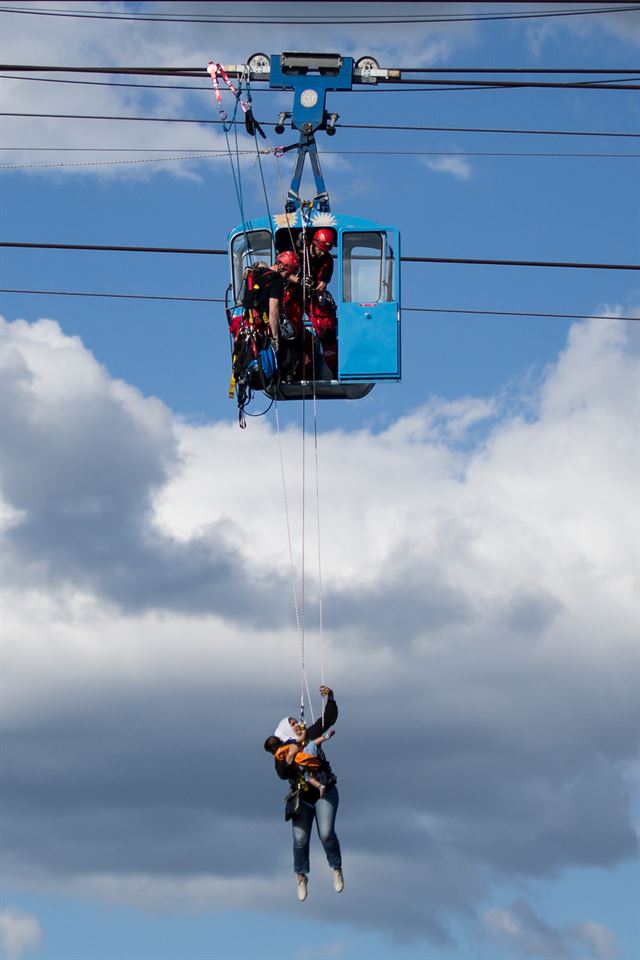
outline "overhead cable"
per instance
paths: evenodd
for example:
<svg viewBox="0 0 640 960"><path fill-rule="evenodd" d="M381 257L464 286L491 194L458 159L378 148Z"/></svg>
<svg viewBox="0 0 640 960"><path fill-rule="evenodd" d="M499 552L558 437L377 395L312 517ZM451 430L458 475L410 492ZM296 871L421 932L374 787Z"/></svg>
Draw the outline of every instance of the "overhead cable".
<svg viewBox="0 0 640 960"><path fill-rule="evenodd" d="M140 300L194 303L226 303L223 298L175 296L105 292L48 290L13 288L0 288L0 293L23 295L44 295L53 296ZM474 310L459 308L421 307L403 307L402 312L409 312L489 316L510 316L527 318L614 320L640 322L640 317L609 315L556 313L524 311L490 310Z"/></svg>
<svg viewBox="0 0 640 960"><path fill-rule="evenodd" d="M365 94L430 93L493 90L503 89L506 85L494 80L471 86L462 80L456 86L442 85L433 87L423 86L411 86L412 83L420 84L421 80L393 81L399 87L390 89L376 85L355 87L350 90L341 90L333 91L334 96L348 93ZM210 94L211 85L146 83L132 83L112 81L73 80L56 77L33 77L0 75L0 79L36 82L137 89L192 91L201 91ZM557 71L561 73L572 72L590 74L598 73L615 74L624 74L638 71L619 71L615 70L599 71ZM624 86L619 89L630 89L626 84L640 80L640 77L632 76L619 81ZM270 89L253 88L252 94L270 94L274 92ZM583 81L579 86L598 86L602 81ZM394 85L387 83L387 87Z"/></svg>
<svg viewBox="0 0 640 960"><path fill-rule="evenodd" d="M401 262L422 263L436 263L555 268L618 270L640 270L640 265L586 262L514 260L471 258L457 258L400 256ZM114 245L47 243L0 241L0 247L15 248L123 252L135 252L173 254L208 255L220 255L227 256L228 251L224 249L157 247Z"/></svg>
<svg viewBox="0 0 640 960"><path fill-rule="evenodd" d="M598 90L629 90L640 89L637 85L630 83L626 84L595 81L584 82L568 81L548 81L502 80L498 81L486 80L457 80L449 78L441 80L429 78L413 78L409 80L394 78L378 78L378 83L390 83L401 88L404 83L436 88L443 85L453 88L460 85L470 88L552 88ZM0 72L58 72L103 73L113 75L167 76L200 78L206 76L206 70L198 68L110 68L88 67L32 66L0 64Z"/></svg>
<svg viewBox="0 0 640 960"><path fill-rule="evenodd" d="M155 76L181 78L204 78L209 74L204 67L130 67L70 66L31 64L0 64L0 70L4 73L69 73L138 76ZM400 87L406 84L426 85L457 84L465 84L471 86L492 86L539 87L594 88L593 83L598 84L600 89L605 89L609 86L613 89L635 89L629 85L608 84L597 81L568 82L489 80L456 80L449 77L441 81L427 77L403 79L397 76L376 78L376 84L389 84ZM524 68L500 68L496 70L480 68L402 68L393 70L399 74L468 73L486 73L502 75L506 73L535 74L536 70L529 71ZM597 74L629 74L636 75L638 71L637 67L629 70L599 68L595 70L566 71L570 73ZM268 82L269 77L256 75L251 82ZM566 73L557 67L554 71L543 71L547 73Z"/></svg>
<svg viewBox="0 0 640 960"><path fill-rule="evenodd" d="M381 17L344 15L340 17L320 18L316 15L300 15L296 16L264 14L259 18L228 16L223 14L198 16L175 14L170 15L129 12L105 12L0 6L0 13L60 17L78 19L121 20L163 23L195 23L258 24L262 26L277 25L333 25L342 26L351 24L382 25L388 26L409 24L478 22L569 17L600 14L632 12L639 9L638 5L610 6L594 8L575 7L554 10L491 12L468 14L427 14L422 16L395 14L391 16Z"/></svg>
<svg viewBox="0 0 640 960"><path fill-rule="evenodd" d="M335 129L356 129L423 132L489 133L494 134L562 136L640 138L640 133L630 132L551 130L526 129L429 126L407 125L365 124L348 124L338 123ZM22 112L0 112L0 116L28 118L121 121L181 123L220 126L224 121L208 118L188 118L110 115L61 114ZM261 121L261 126L276 127L275 122Z"/></svg>

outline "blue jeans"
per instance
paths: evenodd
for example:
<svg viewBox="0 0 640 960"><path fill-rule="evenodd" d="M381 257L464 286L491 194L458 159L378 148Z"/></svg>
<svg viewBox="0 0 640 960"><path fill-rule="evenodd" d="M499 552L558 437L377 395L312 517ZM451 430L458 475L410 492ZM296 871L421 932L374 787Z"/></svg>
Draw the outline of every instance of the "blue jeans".
<svg viewBox="0 0 640 960"><path fill-rule="evenodd" d="M323 798L318 800L315 805L309 805L303 802L300 810L292 821L293 837L293 851L294 873L307 875L309 871L309 851L311 830L314 819L329 865L332 869L341 868L341 854L339 841L334 829L339 800L337 787L333 786Z"/></svg>

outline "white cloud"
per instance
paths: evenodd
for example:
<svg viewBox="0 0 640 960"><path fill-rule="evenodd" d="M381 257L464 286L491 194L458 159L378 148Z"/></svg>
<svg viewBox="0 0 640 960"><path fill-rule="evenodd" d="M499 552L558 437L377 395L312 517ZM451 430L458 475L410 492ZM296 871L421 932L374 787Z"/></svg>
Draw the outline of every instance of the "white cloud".
<svg viewBox="0 0 640 960"><path fill-rule="evenodd" d="M617 940L614 933L603 925L590 920L576 925L570 929L570 935L578 942L581 956L591 956L596 960L614 960L617 955Z"/></svg>
<svg viewBox="0 0 640 960"><path fill-rule="evenodd" d="M507 949L515 955L531 960L613 960L616 954L616 939L612 931L600 924L590 921L570 926L555 927L546 922L525 899L519 898L510 908L494 907L484 912L483 921L486 930L497 944Z"/></svg>
<svg viewBox="0 0 640 960"><path fill-rule="evenodd" d="M320 466L327 670L343 710L331 748L343 795L339 826L348 838L348 877L354 878L343 919L447 942L446 917L470 915L487 892L487 866L505 882L583 865L610 867L632 856L637 846L626 772L635 755L634 619L636 422L633 413L637 369L632 326L613 320L576 323L561 354L532 391L445 401L433 397L377 434L367 429L320 433ZM254 421L245 434L233 423L187 424L162 404L109 376L76 338L66 337L55 322L3 324L5 372L2 420L7 512L3 710L10 877L57 889L93 878L95 889L199 908L220 887L237 906L255 886L257 904L275 872L288 873L289 842L273 827L283 792L260 748L298 689L298 647L291 600L277 435L268 420ZM607 960L607 932L587 920L571 929L537 928L539 952L559 937L567 950L587 941L597 960ZM282 435L295 547L300 543L300 430L289 425ZM307 666L312 679L319 668L312 504L308 503ZM501 908L486 920L492 930L532 937L535 915ZM385 757L385 777L351 746L365 738ZM413 903L388 894L408 885L429 894ZM320 858L316 850L313 899L322 910ZM229 730L238 738L243 761L229 758ZM256 776L266 802L255 809ZM243 883L227 883L243 863Z"/></svg>
<svg viewBox="0 0 640 960"><path fill-rule="evenodd" d="M42 946L43 938L41 926L36 916L13 907L8 907L0 911L0 942L2 946L3 956L8 960L20 960L28 954L39 951Z"/></svg>
<svg viewBox="0 0 640 960"><path fill-rule="evenodd" d="M441 172L451 174L454 178L462 180L469 180L472 175L472 170L471 165L467 159L463 157L451 156L446 157L432 158L424 158L422 161L427 168L435 172Z"/></svg>
<svg viewBox="0 0 640 960"><path fill-rule="evenodd" d="M531 51L536 58L540 58L550 44L566 42L567 34L579 39L584 53L588 55L596 54L602 41L602 35L608 33L632 47L640 47L640 16L636 10L630 9L617 13L600 13L593 15L560 17L556 19L539 20L526 23L525 32Z"/></svg>

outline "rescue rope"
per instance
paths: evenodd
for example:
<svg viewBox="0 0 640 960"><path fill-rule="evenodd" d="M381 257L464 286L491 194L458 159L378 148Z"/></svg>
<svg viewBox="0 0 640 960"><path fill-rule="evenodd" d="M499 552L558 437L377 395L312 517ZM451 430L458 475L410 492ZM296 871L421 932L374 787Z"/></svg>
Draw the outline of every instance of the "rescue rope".
<svg viewBox="0 0 640 960"><path fill-rule="evenodd" d="M284 462L281 427L277 397L273 399L279 453L289 559L290 577L298 640L300 667L300 720L304 725L305 693L313 723L315 718L306 667L305 648L306 554L306 438L307 431L306 414L306 383L302 385L301 471L301 536L300 559L300 599L298 594ZM311 329L311 344L315 491L319 612L321 686L325 685L324 602L322 576L320 523L319 474L317 414L316 367L315 357L316 335ZM308 311L309 296L307 279L311 277L309 253L306 235L310 205L301 205L301 239L302 295L303 317ZM238 104L251 115L251 95L247 81L247 101L241 100L242 80L237 91L232 85L218 64L209 63L209 69L219 107L221 118L226 122L227 116L223 109L217 76L220 74L236 97L232 124L236 116ZM244 229L245 224L240 173L240 153L237 141L237 124L235 128L237 177L228 137L229 124L223 123ZM271 233L275 241L275 233L261 159L261 152L255 139L255 146ZM283 205L286 203L279 162L280 156L275 149L271 148L275 158ZM296 250L288 217L286 221L292 251ZM322 717L324 721L326 701L322 698ZM303 363L304 359L304 329L303 325Z"/></svg>
<svg viewBox="0 0 640 960"><path fill-rule="evenodd" d="M247 247L249 262L252 263L252 251L248 242L242 188L240 152L238 140L238 125L235 121L239 105L246 115L251 105L241 98L241 93L235 87L220 64L210 61L207 70L210 75L217 103L228 152L232 174L242 222L242 227ZM227 113L223 107L219 81L220 75L235 98L234 112L230 121ZM229 131L233 125L234 130L235 144L235 162L229 138Z"/></svg>
<svg viewBox="0 0 640 960"><path fill-rule="evenodd" d="M304 719L304 681L306 680L304 643L305 639L305 603L306 569L305 537L306 529L306 495L306 403L303 387L302 409L301 458L301 534L300 559L301 607L301 636L300 645L301 667L301 723Z"/></svg>
<svg viewBox="0 0 640 960"><path fill-rule="evenodd" d="M290 519L289 505L287 491L278 402L275 398L274 403L275 417L280 463L289 558L290 578L298 637L301 682L300 687L301 721L304 721L304 695L306 690L311 716L313 722L314 715L306 670L305 659L304 597L304 508L303 512L302 559L302 599L299 605L298 596ZM304 507L304 470L303 468L302 487L302 502Z"/></svg>
<svg viewBox="0 0 640 960"><path fill-rule="evenodd" d="M324 599L322 575L321 548L320 498L319 489L318 433L317 428L317 400L314 375L313 405L314 439L315 483L316 505L317 556L318 595L319 611L320 670L320 685L325 686L325 647L324 624ZM324 720L324 710L325 702L323 698L322 716Z"/></svg>
<svg viewBox="0 0 640 960"><path fill-rule="evenodd" d="M324 604L321 555L321 534L320 511L318 443L317 414L315 331L313 330L312 350L313 415L314 449L315 483L316 513L317 557L319 620L320 675L320 683L322 688L325 684L325 649L324 626ZM324 724L324 718L326 702L324 697L322 703L322 720Z"/></svg>

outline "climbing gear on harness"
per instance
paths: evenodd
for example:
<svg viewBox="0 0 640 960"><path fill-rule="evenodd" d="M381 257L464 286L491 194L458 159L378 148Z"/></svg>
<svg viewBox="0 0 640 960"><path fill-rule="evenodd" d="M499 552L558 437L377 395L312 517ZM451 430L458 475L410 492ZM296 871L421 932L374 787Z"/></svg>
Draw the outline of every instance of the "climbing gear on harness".
<svg viewBox="0 0 640 960"><path fill-rule="evenodd" d="M278 367L274 349L267 335L257 333L254 327L247 321L243 321L236 336L234 348L232 381L235 387L239 416L239 425L243 430L246 426L244 412L252 397L252 390L266 390L273 382L277 376Z"/></svg>
<svg viewBox="0 0 640 960"><path fill-rule="evenodd" d="M240 298L246 319L255 326L268 329L268 314L260 309L260 299L264 298L264 294L277 278L277 274L261 261L246 269L240 293Z"/></svg>

